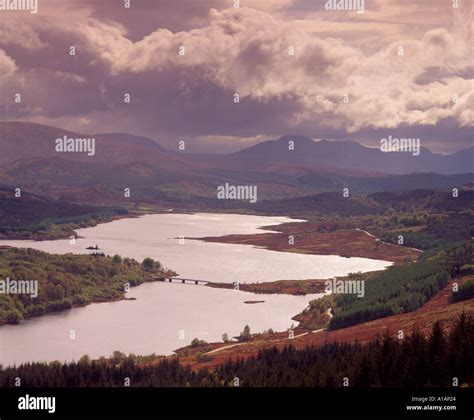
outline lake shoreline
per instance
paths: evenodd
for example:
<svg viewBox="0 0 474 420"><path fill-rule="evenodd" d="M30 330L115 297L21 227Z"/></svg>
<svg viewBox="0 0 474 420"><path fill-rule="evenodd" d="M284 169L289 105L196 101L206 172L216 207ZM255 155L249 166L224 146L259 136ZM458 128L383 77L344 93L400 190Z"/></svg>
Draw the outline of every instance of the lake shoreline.
<svg viewBox="0 0 474 420"><path fill-rule="evenodd" d="M314 294L324 293L325 282L331 278L324 278L326 279L278 280L265 282L245 283L240 283L238 290L251 293L255 295L270 294L279 294L299 296ZM185 239L207 242L215 242L248 245L255 247L255 243L260 237L264 236L265 244L262 248L282 252L288 252L288 249L282 249L277 245L270 238L276 237L281 238L281 232L294 225L300 226L308 223L308 221L299 219L291 219L290 215L291 221L282 223L278 225L267 225L259 226L257 230L266 230L270 233L258 233L246 235L227 235L216 237L188 237ZM136 219L148 215L163 214L190 215L198 215L203 213L197 212L185 212L158 211L154 212L146 212L142 214L134 213L130 213L126 215L117 215L111 220L106 220L102 221L95 226L87 227L93 228L123 219ZM133 300L124 293L120 296L105 298L94 299L85 304L72 304L72 307L42 313L32 314L24 317L26 319L63 311L74 308L87 306L93 303L99 303L114 302L124 300ZM235 289L235 285L232 283L210 281L205 285L208 287L224 289ZM309 250L311 254L318 255L318 245ZM138 286L144 283L158 281L158 279L145 279ZM0 249L16 248L14 246L6 245L0 245ZM17 324L17 322L0 322L0 325L11 325ZM300 249L296 249L291 252L302 254L307 254L308 250L302 253ZM78 239L88 239L76 234ZM42 240L38 240L34 239L35 242L45 242ZM209 213L212 214L227 214L225 213ZM346 275L338 278L345 279ZM241 215L244 216L254 216L252 215ZM376 270L372 272L377 272L380 270ZM53 240L61 240L59 238Z"/></svg>
<svg viewBox="0 0 474 420"><path fill-rule="evenodd" d="M381 242L378 238L360 229L340 230L327 233L320 233L315 230L315 224L308 221L302 223L287 222L276 226L264 226L260 228L271 232L246 235L231 234L219 237L211 237L189 238L210 242L231 244L250 245L275 251L317 255L335 255L347 258L357 257L378 260L382 259L397 264L402 264L409 260L416 260L422 251L411 248Z"/></svg>
<svg viewBox="0 0 474 420"><path fill-rule="evenodd" d="M0 245L0 266L14 278L18 265L17 261L24 261L25 266L34 265L37 269L36 288L36 295L31 295L31 289L24 289L24 285L17 285L18 291L7 293L4 288L0 295L2 306L0 306L0 325L17 325L28 319L40 317L44 315L57 314L75 308L85 307L95 303L107 303L125 300L136 300L126 295L130 290L142 284L162 281L166 278L176 275L173 271L163 270L159 263L153 261L153 267L146 267L132 259L123 259L116 255L115 257L83 254L54 254L29 248L21 248L10 246ZM66 278L63 270L53 271L59 267L74 267L72 273L68 273ZM49 281L49 276L53 276L58 284ZM70 293L66 294L65 289L70 289ZM37 293L41 287L43 293Z"/></svg>
<svg viewBox="0 0 474 420"><path fill-rule="evenodd" d="M26 315L24 317L20 322L3 322L0 319L0 327L6 325L18 325L33 318L39 318L45 316L57 314L76 308L81 308L86 307L93 304L110 303L124 301L134 301L137 299L132 297L127 297L125 293L121 296L108 298L101 298L93 299L89 302L84 304L74 303L70 307L61 309ZM138 287L146 283L151 283L161 281L157 279L153 279L151 280L145 280L141 283L129 287Z"/></svg>
<svg viewBox="0 0 474 420"><path fill-rule="evenodd" d="M130 331L131 335L121 334L121 338L107 341L116 344L114 349L142 354L155 351L159 354L169 354L177 347L173 336L181 329L186 329L186 338L200 337L216 341L224 331L233 335L246 324L251 325L253 331L275 330L284 331L301 311L308 306L309 301L323 294L321 279L336 277L359 270L370 272L391 264L387 261L354 260L334 256L310 255L303 253L267 250L250 244L235 245L209 244L195 239L217 233L237 232L252 235L277 224L304 224L282 216L270 218L258 216L211 213L186 213L165 212L146 214L141 217L125 217L112 223L107 222L77 232L79 237L73 245L66 241L3 241L3 244L37 249L53 254L87 254L85 247L96 244L108 255L118 255L139 260L151 256L176 270L182 277L202 280L209 279L214 284L216 292L209 293L207 288L193 285L163 284L163 288L154 286L137 293L140 288L134 287L131 297L138 298L135 304L76 312L65 316L72 319L83 319L93 313L96 325L87 325L88 334L84 336L93 356L111 354L110 345L100 345L95 337L114 336L112 328L117 325ZM39 325L46 330L46 337L41 338L41 343L58 341L58 335L55 331L63 322L60 315L40 324L36 322L23 328L33 349L38 343L34 337ZM154 336L152 340L130 339L135 334L141 335L140 329L133 333L133 320L144 311L153 311L141 318L146 321L162 320L148 328L162 328L162 343L154 343L160 335ZM69 351L77 358L81 348L70 351L65 342L43 350L45 361L50 358L70 360ZM6 361L35 360L38 356L29 357L28 350L20 360L11 348L5 357ZM230 289L232 279L241 284L240 291L246 294L217 292L218 288ZM196 306L200 312L199 318L189 317L178 309L183 306L191 309ZM100 301L110 303L128 299L124 296ZM179 239L182 232L194 238L183 243ZM167 321L171 318L183 318L183 323ZM304 278L308 280L276 280L279 278ZM268 294L263 303L259 291ZM245 284L250 278L260 282ZM8 332L5 339L16 334ZM216 315L222 320L215 324ZM276 231L270 235L281 236ZM89 308L100 306L87 304ZM127 319L121 319L126 312ZM228 283L218 283L222 279ZM79 304L71 309L79 309ZM216 267L216 255L219 263Z"/></svg>

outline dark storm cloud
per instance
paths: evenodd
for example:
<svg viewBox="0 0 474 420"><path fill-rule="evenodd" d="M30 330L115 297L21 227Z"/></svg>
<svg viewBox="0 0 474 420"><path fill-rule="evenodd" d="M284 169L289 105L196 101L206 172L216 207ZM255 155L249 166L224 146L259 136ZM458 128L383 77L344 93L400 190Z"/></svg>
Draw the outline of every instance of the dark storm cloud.
<svg viewBox="0 0 474 420"><path fill-rule="evenodd" d="M223 144L238 138L248 138L249 142L296 132L317 138L354 139L374 145L388 132L413 134L424 139L425 146L444 151L452 151L469 145L472 138L473 106L472 66L467 55L470 45L461 23L452 33L443 27L432 28L416 37L387 43L370 53L341 38L318 36L312 31L320 21L307 21L302 27L281 11L292 0L253 1L252 5L260 9L226 7L234 2L198 1L133 1L131 10L124 9L121 2L107 1L102 2L80 1L59 2L55 0L46 5L39 16L12 15L0 29L0 63L4 119L33 120L84 132L127 131L157 138L165 144L172 145L181 137L199 142L204 150L216 151L234 148ZM374 13L398 16L392 7L366 11L366 21L374 20ZM12 105L13 94L21 92L24 99L21 105ZM368 24L362 40L372 25L379 32L380 22ZM130 92L131 104L124 103L122 96ZM416 16L421 9L405 4ZM70 46L76 47L76 56L69 55ZM405 49L402 57L397 52L401 43ZM181 46L185 47L185 56L177 54ZM386 38L393 40L393 25ZM239 103L233 102L236 92L240 97Z"/></svg>
<svg viewBox="0 0 474 420"><path fill-rule="evenodd" d="M131 0L129 8L124 7L124 0L75 0L71 2L75 7L90 10L90 16L102 21L113 21L123 25L130 40L137 41L153 32L158 28L165 28L173 32L184 31L204 26L208 19L208 11L212 8L219 8L233 4L230 0Z"/></svg>

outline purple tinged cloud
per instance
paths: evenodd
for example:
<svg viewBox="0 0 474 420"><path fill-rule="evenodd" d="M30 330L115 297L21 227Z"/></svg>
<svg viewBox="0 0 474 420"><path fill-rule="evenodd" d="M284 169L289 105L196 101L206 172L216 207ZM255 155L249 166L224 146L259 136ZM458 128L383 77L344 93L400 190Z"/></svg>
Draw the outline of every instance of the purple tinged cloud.
<svg viewBox="0 0 474 420"><path fill-rule="evenodd" d="M4 12L6 17L0 28L0 59L1 119L39 122L82 132L129 132L154 138L167 146L174 147L179 139L187 139L191 150L217 152L234 150L263 139L298 132L316 138L355 139L368 145L376 145L387 135L420 137L423 146L442 152L455 151L472 145L474 97L470 9L453 9L450 2L435 0L427 6L425 1L398 2L396 7L383 0L366 1L366 10L362 15L351 11L326 12L322 7L310 7L300 0L241 1L242 8L233 8L233 1L133 1L130 9L125 9L120 2L71 1L40 3L38 15L21 12ZM403 30L424 11L427 15L425 24L415 30ZM21 104L14 103L15 92L23 95ZM131 103L123 103L125 93L131 94ZM77 48L75 57L68 54L71 46ZM376 38L370 48L364 43Z"/></svg>

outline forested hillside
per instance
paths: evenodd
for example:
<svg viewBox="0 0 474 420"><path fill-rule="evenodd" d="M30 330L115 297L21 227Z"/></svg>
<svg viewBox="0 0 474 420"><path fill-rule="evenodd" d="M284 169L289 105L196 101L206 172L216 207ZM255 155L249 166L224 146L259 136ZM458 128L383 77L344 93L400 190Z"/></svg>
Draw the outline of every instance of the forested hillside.
<svg viewBox="0 0 474 420"><path fill-rule="evenodd" d="M412 311L420 307L443 287L444 287L450 278L450 273L448 269L440 264L428 262L416 262L403 266L396 266L390 267L374 279L367 281L365 285L365 295L362 299L354 294L346 294L338 295L336 301L335 316L330 320L329 329L335 329L345 327L379 318Z"/></svg>
<svg viewBox="0 0 474 420"><path fill-rule="evenodd" d="M232 387L236 378L240 379L238 384L243 387L342 387L346 377L350 387L452 387L455 377L459 386L474 385L474 320L463 314L449 334L444 334L438 322L434 325L430 336L426 338L415 331L403 340L397 340L386 335L380 339L362 345L358 343L346 344L335 343L321 347L309 347L299 350L289 346L280 351L274 348L261 351L257 356L246 360L230 361L213 371L205 369L195 371L181 365L178 358L168 359L150 364L147 358L115 352L113 358L92 361L86 355L78 362L63 364L58 362L25 364L0 370L0 387L14 387L16 377L21 377L23 387L73 387L80 386L105 387L123 387L125 378L130 378L130 387L194 386L215 387Z"/></svg>
<svg viewBox="0 0 474 420"><path fill-rule="evenodd" d="M471 263L474 259L473 245L470 240L463 243L458 243L435 250L422 256L418 261L398 266L393 266L380 273L373 275L369 273L355 273L343 278L343 281L360 281L365 283L364 290L365 294L362 299L355 294L331 294L312 301L307 311L313 311L315 315L322 314L331 308L334 317L329 321L328 329L335 329L343 328L376 319L412 311L422 306L441 289L446 285L450 278L474 272ZM469 295L469 289L463 289L463 295Z"/></svg>
<svg viewBox="0 0 474 420"><path fill-rule="evenodd" d="M108 221L119 215L124 215L128 213L126 209L117 207L102 207L83 205L50 199L32 194L22 192L20 197L16 198L12 189L0 187L0 238L17 239L32 239L36 240L66 238L75 234L73 230L85 227L94 226L98 223Z"/></svg>
<svg viewBox="0 0 474 420"><path fill-rule="evenodd" d="M123 259L119 256L110 257L89 255L77 255L69 254L61 255L51 254L31 249L2 248L0 252L0 280L4 281L8 278L15 281L23 280L30 281L38 281L38 296L34 298L27 294L0 294L0 324L20 322L23 318L83 305L93 302L117 300L123 298L126 286L134 287L144 282L154 280L153 276L165 276L165 272L161 264L150 259L145 259L143 263L127 258Z"/></svg>

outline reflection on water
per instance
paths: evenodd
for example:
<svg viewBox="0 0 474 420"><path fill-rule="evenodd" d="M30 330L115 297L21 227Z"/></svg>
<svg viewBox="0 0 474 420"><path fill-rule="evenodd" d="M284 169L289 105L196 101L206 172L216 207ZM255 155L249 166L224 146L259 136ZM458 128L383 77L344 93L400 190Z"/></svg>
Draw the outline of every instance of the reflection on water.
<svg viewBox="0 0 474 420"><path fill-rule="evenodd" d="M0 328L0 361L5 364L36 360L77 360L83 353L95 357L111 355L114 350L138 354L168 354L178 348L188 344L195 337L209 341L220 341L224 332L236 337L247 323L255 333L266 329L283 330L298 322L289 319L305 308L310 296L259 295L258 299L266 302L257 304L245 304L244 301L253 299L256 295L238 291L186 284L164 283L145 283L127 294L138 300L95 304L28 320L17 326L5 326ZM76 339L70 340L70 330L74 330ZM180 339L180 331L184 334L184 339Z"/></svg>
<svg viewBox="0 0 474 420"><path fill-rule="evenodd" d="M92 357L107 356L116 350L138 354L168 354L177 348L188 344L195 337L209 341L219 341L224 331L231 336L238 335L247 323L255 333L270 328L282 331L297 323L290 318L306 307L309 300L318 296L256 295L238 291L217 289L189 284L152 283L133 288L128 295L138 300L95 304L25 321L21 325L0 327L0 363L6 364L42 360L76 360L85 353ZM0 245L28 246L53 253L87 253L85 247L97 244L109 255L117 254L141 260L146 257L152 257L185 277L224 282L251 282L284 279L324 278L360 271L371 271L387 267L390 263L377 260L296 254L265 250L246 245L208 243L194 240L180 241L179 237L195 237L255 233L261 232L258 227L286 222L286 218L203 213L194 215L172 214L149 215L133 219L124 219L77 231L81 237L73 246L67 241L0 241ZM245 300L265 300L264 304L244 304ZM71 329L75 332L75 339L70 338Z"/></svg>

